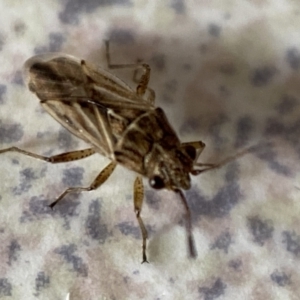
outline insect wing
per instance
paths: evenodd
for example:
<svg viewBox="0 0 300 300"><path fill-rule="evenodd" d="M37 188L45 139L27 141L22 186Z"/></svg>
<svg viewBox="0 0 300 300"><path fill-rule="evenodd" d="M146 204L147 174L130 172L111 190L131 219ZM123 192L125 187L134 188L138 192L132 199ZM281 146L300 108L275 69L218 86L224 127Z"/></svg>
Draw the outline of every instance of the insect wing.
<svg viewBox="0 0 300 300"><path fill-rule="evenodd" d="M27 61L24 66L24 77L30 90L36 94L41 101L42 105L51 116L72 133L83 140L93 145L99 153L113 159L113 154L114 146L118 138L126 128L127 125L139 115L152 108L151 104L136 95L134 91L122 81L105 70L86 64L85 62L71 56L56 53L35 56Z"/></svg>

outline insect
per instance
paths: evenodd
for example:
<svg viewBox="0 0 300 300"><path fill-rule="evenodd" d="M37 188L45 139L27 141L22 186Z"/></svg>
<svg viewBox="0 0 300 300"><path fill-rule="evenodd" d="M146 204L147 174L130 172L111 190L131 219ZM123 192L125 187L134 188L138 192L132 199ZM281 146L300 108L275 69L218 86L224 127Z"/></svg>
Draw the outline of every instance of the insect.
<svg viewBox="0 0 300 300"><path fill-rule="evenodd" d="M191 214L183 190L189 189L191 185L190 175L198 175L203 172L219 167L233 158L229 158L217 164L201 164L196 161L206 145L200 141L182 143L169 123L163 109L154 106L155 94L153 90L148 87L150 76L150 68L148 64L143 63L115 65L110 62L109 41L106 41L106 57L109 69L126 68L131 68L135 70L135 80L138 86L134 90L118 78L102 68L96 67L84 61L68 55L57 53L38 55L31 58L24 64L24 78L29 88L39 99L42 106L52 117L73 134L90 145L90 148L47 157L26 151L16 147L0 150L0 153L11 152L16 152L52 163L59 163L82 159L93 154L98 153L112 160L99 174L88 187L69 187L50 205L51 209L69 193L94 190L101 186L113 172L118 163L131 170L135 171L138 175L134 183L134 209L142 235L142 263L147 262L146 245L148 235L141 216L144 193L142 177L148 178L150 186L155 189L167 189L175 192L183 204L186 216L186 228L189 253L191 257L196 257L196 250L194 244L192 232ZM137 79L137 72L140 68L142 75Z"/></svg>

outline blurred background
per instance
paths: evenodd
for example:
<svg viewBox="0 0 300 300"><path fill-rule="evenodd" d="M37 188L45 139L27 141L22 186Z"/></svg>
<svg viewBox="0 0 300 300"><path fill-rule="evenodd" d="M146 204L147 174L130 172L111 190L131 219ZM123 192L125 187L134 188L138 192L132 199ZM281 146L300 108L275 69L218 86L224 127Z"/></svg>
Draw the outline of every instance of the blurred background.
<svg viewBox="0 0 300 300"><path fill-rule="evenodd" d="M71 300L132 299L299 299L300 217L299 216L300 100L300 7L297 1L257 1L127 0L107 0L15 1L3 0L0 4L0 149L15 146L43 155L52 155L87 147L84 142L74 137L43 111L36 97L27 90L22 77L22 66L27 59L39 53L58 52L70 54L106 68L104 40L110 40L112 63L135 63L139 59L151 66L150 87L156 91L156 105L162 107L183 142L201 140L207 145L199 161L214 164L249 147L249 153L221 168L192 178L192 188L185 193L192 211L193 229L198 256L195 260L189 259L184 226L184 209L173 192L152 190L145 179L145 198L142 216L149 233L148 254L149 264L141 264L141 236L133 209L133 183L136 175L119 166L109 180L95 192L68 195L52 212L48 205L68 186L87 186L109 161L98 154L81 161L53 165L14 153L0 154L0 299L67 299ZM134 89L131 70L112 70Z"/></svg>

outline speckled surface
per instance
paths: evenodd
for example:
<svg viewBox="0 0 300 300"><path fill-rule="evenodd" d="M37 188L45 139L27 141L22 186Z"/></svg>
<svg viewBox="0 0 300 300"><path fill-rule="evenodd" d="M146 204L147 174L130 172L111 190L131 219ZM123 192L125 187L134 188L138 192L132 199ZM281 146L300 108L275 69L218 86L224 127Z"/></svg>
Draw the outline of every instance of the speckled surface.
<svg viewBox="0 0 300 300"><path fill-rule="evenodd" d="M188 259L183 222L183 212L180 202L172 192L151 190L145 179L146 195L142 215L150 234L148 252L150 264L141 264L141 239L132 204L132 187L135 175L120 166L108 181L97 191L71 195L51 211L47 205L68 186L89 184L108 161L99 155L71 163L52 165L13 153L0 155L0 299L67 299L71 300L132 299L199 299L203 300L226 299L299 299L300 221L300 105L300 7L297 1L158 1L99 1L93 0L35 1L29 0L20 4L16 1L0 1L0 148L16 146L45 156L86 147L84 143L73 137L41 109L35 96L30 93L23 84L21 69L24 61L37 53L56 51L68 53L105 66L103 39L111 39L112 59L117 63L135 62L138 57L150 64L152 69L151 86L157 93L157 104L163 108L183 141L204 140L206 148L199 160L203 162L216 162L249 146L258 145L254 151L219 169L193 178L192 187L186 194L192 213L195 239L198 255L196 260ZM114 73L130 83L133 74L123 71Z"/></svg>

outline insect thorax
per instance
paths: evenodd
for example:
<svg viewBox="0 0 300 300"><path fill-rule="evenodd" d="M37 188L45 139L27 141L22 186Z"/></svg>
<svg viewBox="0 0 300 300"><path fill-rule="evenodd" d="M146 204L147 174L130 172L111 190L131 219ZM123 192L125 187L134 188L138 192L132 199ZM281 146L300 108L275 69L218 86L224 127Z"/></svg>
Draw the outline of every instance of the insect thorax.
<svg viewBox="0 0 300 300"><path fill-rule="evenodd" d="M164 182L164 187L169 189L178 188L188 189L190 186L190 179L189 175L194 161L181 148L181 144L176 134L169 123L162 109L156 108L141 115L129 124L122 136L118 141L115 148L115 157L116 161L129 168L151 179L155 176L162 178Z"/></svg>

